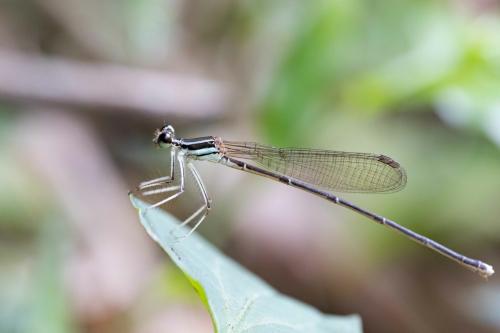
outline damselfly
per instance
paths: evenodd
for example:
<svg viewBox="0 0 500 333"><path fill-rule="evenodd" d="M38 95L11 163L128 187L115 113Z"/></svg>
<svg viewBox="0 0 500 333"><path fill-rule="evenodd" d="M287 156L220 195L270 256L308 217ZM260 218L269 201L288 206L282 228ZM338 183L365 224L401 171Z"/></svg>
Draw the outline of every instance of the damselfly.
<svg viewBox="0 0 500 333"><path fill-rule="evenodd" d="M151 205L149 209L163 205L183 194L186 187L186 172L191 173L201 193L204 204L179 225L184 227L194 221L194 225L184 237L189 236L205 219L210 209L210 200L202 180L192 161L199 160L214 162L276 180L319 196L329 201L352 210L380 224L390 228L419 243L453 260L484 277L488 277L494 273L492 266L478 260L469 258L448 248L441 244L400 225L391 220L357 206L331 193L330 191L353 192L394 192L404 187L406 183L406 173L399 163L387 156L367 153L356 153L311 149L277 148L250 142L223 141L220 137L209 136L188 139L176 137L174 129L171 125L166 125L156 131L153 142L160 147L170 147L171 158L169 175L140 183L138 190L145 196L169 193L165 198ZM174 177L178 173L178 182L174 186ZM255 163L250 165L247 161Z"/></svg>

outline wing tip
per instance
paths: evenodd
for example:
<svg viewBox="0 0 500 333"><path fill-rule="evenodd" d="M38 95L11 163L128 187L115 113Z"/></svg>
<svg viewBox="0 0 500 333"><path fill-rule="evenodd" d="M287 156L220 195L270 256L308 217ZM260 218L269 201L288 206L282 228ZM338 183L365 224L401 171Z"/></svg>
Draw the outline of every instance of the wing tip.
<svg viewBox="0 0 500 333"><path fill-rule="evenodd" d="M401 190L406 186L407 180L407 175L405 169L401 166L402 165L390 157L382 154L377 156L377 160L382 163L390 167L399 173L399 177L398 181L388 188L379 192L384 193L388 193L397 192Z"/></svg>

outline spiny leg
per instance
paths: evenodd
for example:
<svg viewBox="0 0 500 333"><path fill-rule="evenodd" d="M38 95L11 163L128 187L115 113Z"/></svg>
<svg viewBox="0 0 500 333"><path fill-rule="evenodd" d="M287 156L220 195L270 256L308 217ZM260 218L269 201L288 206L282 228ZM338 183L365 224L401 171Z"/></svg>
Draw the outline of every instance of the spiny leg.
<svg viewBox="0 0 500 333"><path fill-rule="evenodd" d="M193 219L203 212L203 214L198 220L192 229L186 234L182 236L175 236L176 240L181 240L186 238L190 236L197 228L201 224L208 214L211 207L211 201L208 196L207 192L200 175L192 163L188 163L188 169L192 174L200 190L204 203L203 205L173 230L172 235L176 231L184 226L188 225Z"/></svg>
<svg viewBox="0 0 500 333"><path fill-rule="evenodd" d="M151 190L146 191L142 193L143 196L147 196L169 192L176 191L180 189L180 185L173 185L175 186L170 186L162 188Z"/></svg>
<svg viewBox="0 0 500 333"><path fill-rule="evenodd" d="M200 207L193 213L180 224L176 226L176 230L177 229L181 228L187 225L199 214L204 210L206 209L206 205L204 204Z"/></svg>
<svg viewBox="0 0 500 333"><path fill-rule="evenodd" d="M170 152L171 153L170 164L170 174L169 176L165 176L150 180L139 183L138 190L142 190L146 188L158 186L165 184L171 183L174 179L174 173L176 154L176 149L172 148Z"/></svg>
<svg viewBox="0 0 500 333"><path fill-rule="evenodd" d="M184 193L185 189L185 162L184 155L182 154L178 154L177 157L180 173L180 182L179 191L156 203L146 208L146 210L148 210L162 205L174 199Z"/></svg>
<svg viewBox="0 0 500 333"><path fill-rule="evenodd" d="M161 177L153 179L147 181L141 182L137 188L139 190L143 190L150 187L153 187L165 184L166 182L167 184L170 183L172 181L170 177L171 176L164 176L162 177Z"/></svg>

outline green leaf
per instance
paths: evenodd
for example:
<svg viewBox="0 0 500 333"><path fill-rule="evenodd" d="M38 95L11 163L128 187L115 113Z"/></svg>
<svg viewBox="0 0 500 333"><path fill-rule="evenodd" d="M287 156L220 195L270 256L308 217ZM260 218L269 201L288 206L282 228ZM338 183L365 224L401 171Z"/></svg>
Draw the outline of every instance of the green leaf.
<svg viewBox="0 0 500 333"><path fill-rule="evenodd" d="M131 195L132 204L139 210L140 220L150 236L161 245L178 267L182 270L198 293L210 312L214 326L217 332L243 332L247 333L268 332L278 333L285 332L362 332L361 321L357 315L343 316L325 315L314 308L279 293L263 281L232 260L226 257L213 246L197 234L193 234L181 241L176 241L170 232L179 223L176 219L159 209L144 210L148 205Z"/></svg>

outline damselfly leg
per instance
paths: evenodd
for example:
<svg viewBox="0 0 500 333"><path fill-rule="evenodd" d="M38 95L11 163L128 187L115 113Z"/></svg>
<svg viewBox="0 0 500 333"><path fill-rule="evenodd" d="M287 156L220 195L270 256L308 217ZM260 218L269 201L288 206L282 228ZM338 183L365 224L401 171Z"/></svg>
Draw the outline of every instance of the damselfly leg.
<svg viewBox="0 0 500 333"><path fill-rule="evenodd" d="M171 186L163 189L153 190L143 193L143 195L149 195L145 193L150 192L152 194L156 194L165 192L176 191L175 193L157 202L146 208L146 212L150 209L163 205L172 200L178 197L185 192L185 159L183 153L177 153L177 161L179 166L180 176L180 185Z"/></svg>
<svg viewBox="0 0 500 333"><path fill-rule="evenodd" d="M177 191L181 188L180 187L179 185L172 185L174 186L170 186L157 189L150 190L142 192L143 197L144 196L148 196L155 195L168 192Z"/></svg>
<svg viewBox="0 0 500 333"><path fill-rule="evenodd" d="M175 149L171 149L170 154L171 155L170 162L170 174L167 176L165 176L142 182L139 185L137 189L141 191L147 188L159 186L164 184L168 184L172 182L174 179L175 162L176 156L176 151ZM168 191L164 191L162 192L154 192L150 194L149 195L159 193L167 192ZM143 195L148 195L147 192L144 192Z"/></svg>
<svg viewBox="0 0 500 333"><path fill-rule="evenodd" d="M170 232L176 240L181 240L191 235L203 221L206 217L210 208L210 200L200 175L194 166L191 162L186 163L186 157L182 152L177 152L174 148L171 151L171 168L170 175L143 182L138 187L142 196L149 196L172 192L176 192L163 199L147 207L144 213L151 209L161 206L175 199L185 192L186 182L186 165L187 163L187 170L193 177L203 200L203 204L193 213L174 229ZM195 220L196 222L193 227L186 233L179 235L178 231ZM180 184L165 186L171 184L174 180L174 171L178 163L179 176L178 174ZM153 188L161 186L160 188Z"/></svg>
<svg viewBox="0 0 500 333"><path fill-rule="evenodd" d="M172 234L177 240L181 240L188 237L194 232L207 216L209 211L211 207L211 200L210 200L205 187L203 183L202 179L198 172L192 163L188 163L188 168L191 173L192 174L199 189L204 202L202 206L197 209L193 214L186 219L173 230L172 229ZM177 236L176 232L181 229L185 226L190 224L197 216L198 219L194 226L185 234L181 236Z"/></svg>

